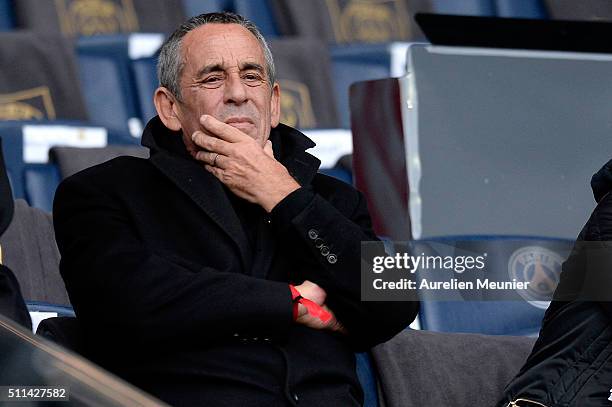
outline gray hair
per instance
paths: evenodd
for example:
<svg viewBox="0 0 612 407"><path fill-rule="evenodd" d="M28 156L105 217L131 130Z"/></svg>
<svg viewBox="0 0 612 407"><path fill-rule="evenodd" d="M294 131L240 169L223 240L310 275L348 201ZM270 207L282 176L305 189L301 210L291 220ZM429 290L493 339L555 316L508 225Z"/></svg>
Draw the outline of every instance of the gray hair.
<svg viewBox="0 0 612 407"><path fill-rule="evenodd" d="M237 24L249 30L256 38L260 44L264 54L268 79L271 87L275 84L275 68L272 54L266 41L261 33L255 24L241 16L230 12L215 12L198 15L191 18L174 31L161 47L157 65L157 74L160 86L166 87L180 102L181 98L181 90L179 85L180 77L184 64L184 60L181 54L181 45L183 37L191 31L203 25L211 23L226 24Z"/></svg>

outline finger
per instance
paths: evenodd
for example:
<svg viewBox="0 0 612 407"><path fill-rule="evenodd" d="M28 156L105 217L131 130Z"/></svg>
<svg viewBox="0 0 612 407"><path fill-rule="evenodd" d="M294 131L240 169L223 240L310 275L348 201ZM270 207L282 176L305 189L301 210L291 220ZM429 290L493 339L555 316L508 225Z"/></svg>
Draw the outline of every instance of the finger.
<svg viewBox="0 0 612 407"><path fill-rule="evenodd" d="M220 154L229 156L232 152L232 145L226 141L212 136L207 135L201 131L197 131L193 133L192 138L193 142L200 147L208 151L220 153Z"/></svg>
<svg viewBox="0 0 612 407"><path fill-rule="evenodd" d="M226 141L231 143L243 141L250 138L249 136L237 129L227 124L222 122L211 116L207 115L203 115L200 119L200 123L201 123L205 130L212 133L222 139Z"/></svg>
<svg viewBox="0 0 612 407"><path fill-rule="evenodd" d="M270 140L267 140L265 145L264 147L264 151L269 157L274 158L272 143Z"/></svg>
<svg viewBox="0 0 612 407"><path fill-rule="evenodd" d="M205 169L212 173L215 177L221 181L222 181L223 170L219 168L206 164L204 167L205 167Z"/></svg>
<svg viewBox="0 0 612 407"><path fill-rule="evenodd" d="M225 169L225 165L227 164L227 157L215 152L201 151L196 153L196 159L203 162L208 165L221 169Z"/></svg>

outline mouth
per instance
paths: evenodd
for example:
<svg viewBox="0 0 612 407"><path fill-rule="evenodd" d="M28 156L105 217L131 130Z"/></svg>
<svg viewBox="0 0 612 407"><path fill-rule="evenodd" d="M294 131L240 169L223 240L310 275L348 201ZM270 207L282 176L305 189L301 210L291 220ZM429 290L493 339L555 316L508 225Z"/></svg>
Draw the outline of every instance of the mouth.
<svg viewBox="0 0 612 407"><path fill-rule="evenodd" d="M225 121L225 123L234 127L245 127L254 125L253 120L247 117L231 117Z"/></svg>

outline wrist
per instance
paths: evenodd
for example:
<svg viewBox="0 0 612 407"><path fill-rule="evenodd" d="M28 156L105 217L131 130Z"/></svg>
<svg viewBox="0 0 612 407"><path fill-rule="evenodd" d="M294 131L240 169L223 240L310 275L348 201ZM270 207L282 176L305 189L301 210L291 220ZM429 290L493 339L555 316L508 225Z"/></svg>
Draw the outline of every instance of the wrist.
<svg viewBox="0 0 612 407"><path fill-rule="evenodd" d="M293 192L297 190L301 187L292 177L291 180L284 184L277 187L274 192L265 194L261 197L260 204L264 209L268 213L272 212L273 209L283 200Z"/></svg>

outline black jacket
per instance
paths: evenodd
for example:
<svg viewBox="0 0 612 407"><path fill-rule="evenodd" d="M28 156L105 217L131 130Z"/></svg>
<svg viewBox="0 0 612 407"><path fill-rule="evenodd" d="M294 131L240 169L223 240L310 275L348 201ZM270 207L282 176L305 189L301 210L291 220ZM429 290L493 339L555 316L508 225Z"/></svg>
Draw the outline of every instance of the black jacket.
<svg viewBox="0 0 612 407"><path fill-rule="evenodd" d="M300 404L318 406L360 405L362 396L355 372L354 350L366 348L390 338L414 319L418 304L360 302L360 242L375 239L363 196L350 186L316 172L319 161L304 151L315 144L297 131L280 124L272 133L275 155L303 187L283 200L270 214L263 258L253 251L221 183L186 153L179 134L168 131L157 117L146 126L142 142L152 150L150 160L122 157L84 171L65 180L55 193L54 216L56 236L62 257L60 268L74 309L86 333L90 358L164 400L177 405L286 405L300 398ZM316 282L328 292L327 303L351 334L347 337L294 325L289 280L298 283L306 279Z"/></svg>
<svg viewBox="0 0 612 407"><path fill-rule="evenodd" d="M612 302L605 300L612 300L612 275L608 266L612 264L612 246L604 242L612 240L612 187L612 160L593 176L591 185L598 204L578 237L576 244L569 257L564 263L560 281L555 293L554 300L546 311L539 336L530 355L518 374L506 387L504 396L497 407L506 407L510 401L521 399L526 400L517 402L517 406L537 406L527 400L535 401L547 407L602 407L611 405L612 379Z"/></svg>

